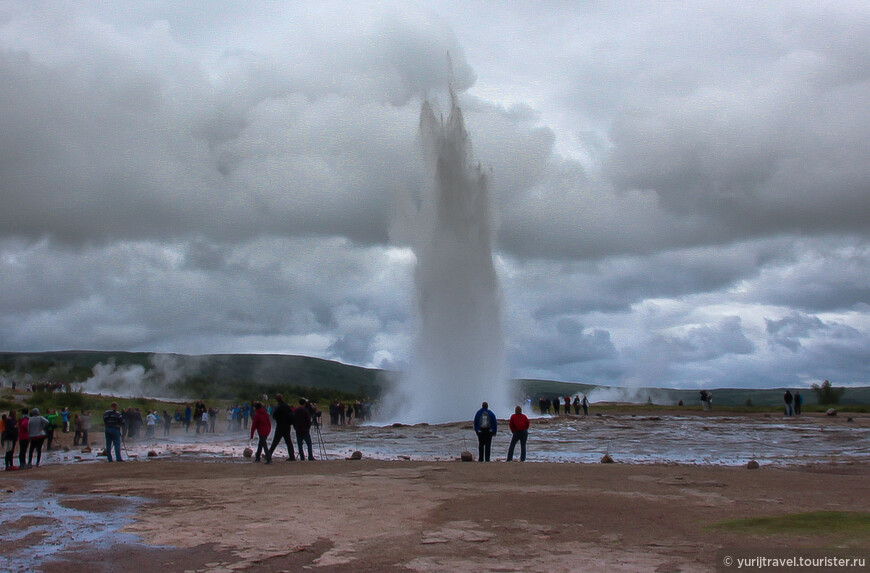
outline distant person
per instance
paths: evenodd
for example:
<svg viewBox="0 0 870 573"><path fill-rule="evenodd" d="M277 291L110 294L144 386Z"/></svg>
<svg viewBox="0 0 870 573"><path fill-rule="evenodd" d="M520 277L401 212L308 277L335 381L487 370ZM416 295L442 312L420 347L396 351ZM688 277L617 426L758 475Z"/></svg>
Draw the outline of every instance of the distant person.
<svg viewBox="0 0 870 573"><path fill-rule="evenodd" d="M166 437L170 435L170 431L172 419L167 410L163 410L162 418L163 422L163 436Z"/></svg>
<svg viewBox="0 0 870 573"><path fill-rule="evenodd" d="M189 433L189 429L192 417L192 410L189 404L187 404L184 409L184 419L183 419L185 427L185 431Z"/></svg>
<svg viewBox="0 0 870 573"><path fill-rule="evenodd" d="M74 434L73 445L78 446L81 440L82 432L81 417L76 413L73 418L73 426Z"/></svg>
<svg viewBox="0 0 870 573"><path fill-rule="evenodd" d="M42 447L48 433L50 424L49 420L45 417L41 416L38 408L33 408L30 413L28 427L29 447L27 468L32 468L34 451L37 455L36 467L39 467L41 461Z"/></svg>
<svg viewBox="0 0 870 573"><path fill-rule="evenodd" d="M114 402L110 404L110 408L103 413L104 430L106 441L106 451L107 461L111 462L115 461L122 462L121 453L121 433L126 423L124 417L118 410L118 404ZM115 453L115 458L113 461L112 452L113 448Z"/></svg>
<svg viewBox="0 0 870 573"><path fill-rule="evenodd" d="M268 437L271 430L271 424L268 412L261 402L254 403L254 414L252 420L250 431L250 437L252 440L256 431L258 438L258 443L254 461L259 463L262 452L265 456L265 464L271 464L271 456L267 442Z"/></svg>
<svg viewBox="0 0 870 573"><path fill-rule="evenodd" d="M483 402L481 407L476 413L474 417L473 426L479 442L479 462L490 461L491 446L492 438L497 434L497 419L494 413L488 407L488 402Z"/></svg>
<svg viewBox="0 0 870 573"><path fill-rule="evenodd" d="M568 395L564 396L564 409L565 415L570 415L571 407L571 401L570 397Z"/></svg>
<svg viewBox="0 0 870 573"><path fill-rule="evenodd" d="M307 445L308 459L313 462L313 449L310 431L312 424L312 418L308 402L304 398L300 398L298 407L293 411L293 424L296 434L299 458L300 462L306 460L303 445Z"/></svg>
<svg viewBox="0 0 870 573"><path fill-rule="evenodd" d="M784 394L783 398L785 405L785 416L789 417L794 415L793 407L793 396L790 390L786 390Z"/></svg>
<svg viewBox="0 0 870 573"><path fill-rule="evenodd" d="M291 430L294 420L294 412L290 405L284 401L282 394L278 394L274 397L277 403L272 412L272 416L275 421L275 433L269 451L270 458L273 456L276 449L283 438L288 451L288 461L295 461L295 455L291 437Z"/></svg>
<svg viewBox="0 0 870 573"><path fill-rule="evenodd" d="M9 411L8 416L4 416L4 422L3 429L1 434L3 446L5 466L5 471L13 471L17 469L14 465L14 452L18 439L18 422L16 418L15 409Z"/></svg>
<svg viewBox="0 0 870 573"><path fill-rule="evenodd" d="M70 429L70 421L69 412L68 408L64 407L61 412L62 426L62 433L69 433Z"/></svg>
<svg viewBox="0 0 870 573"><path fill-rule="evenodd" d="M209 433L216 433L216 426L218 414L218 409L211 407L208 409L209 421Z"/></svg>
<svg viewBox="0 0 870 573"><path fill-rule="evenodd" d="M507 461L512 461L516 444L519 442L521 447L520 461L526 461L526 448L529 426L529 420L522 412L522 408L516 405L515 412L509 419L509 428L512 432L512 436L507 456Z"/></svg>
<svg viewBox="0 0 870 573"><path fill-rule="evenodd" d="M700 400L702 408L703 411L707 411L708 407L708 392L705 390L701 390L700 393Z"/></svg>
<svg viewBox="0 0 870 573"><path fill-rule="evenodd" d="M60 416L54 409L48 409L45 418L47 422L45 429L45 436L46 452L52 448L56 428L57 428Z"/></svg>
<svg viewBox="0 0 870 573"><path fill-rule="evenodd" d="M803 402L803 398L799 391L796 391L794 395L794 412L797 416L801 414L801 409Z"/></svg>
<svg viewBox="0 0 870 573"><path fill-rule="evenodd" d="M589 403L588 399L586 395L584 395L581 401L581 405L583 412L584 416L588 415L588 411Z"/></svg>
<svg viewBox="0 0 870 573"><path fill-rule="evenodd" d="M26 468L26 459L29 442L29 414L27 409L22 409L21 416L18 421L19 465L19 469L23 469Z"/></svg>
<svg viewBox="0 0 870 573"><path fill-rule="evenodd" d="M560 400L558 396L552 400L552 404L554 412L554 415L557 416L560 414Z"/></svg>
<svg viewBox="0 0 870 573"><path fill-rule="evenodd" d="M91 418L89 410L82 410L79 418L81 425L81 436L80 445L87 446L89 445L89 434L91 423Z"/></svg>
<svg viewBox="0 0 870 573"><path fill-rule="evenodd" d="M157 419L156 411L149 410L146 419L146 432L145 437L146 439L155 437L155 431Z"/></svg>
<svg viewBox="0 0 870 573"><path fill-rule="evenodd" d="M573 406L575 415L579 415L580 410L581 406L581 402L579 396L580 395L575 395L573 402Z"/></svg>

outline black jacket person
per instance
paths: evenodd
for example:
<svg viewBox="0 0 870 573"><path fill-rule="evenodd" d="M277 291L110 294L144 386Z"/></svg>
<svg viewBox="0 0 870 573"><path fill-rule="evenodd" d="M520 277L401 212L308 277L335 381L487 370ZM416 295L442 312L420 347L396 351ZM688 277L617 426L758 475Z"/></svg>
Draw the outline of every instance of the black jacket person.
<svg viewBox="0 0 870 573"><path fill-rule="evenodd" d="M292 408L283 399L282 395L280 394L276 395L277 404L272 412L272 416L275 421L275 430L273 440L269 450L269 457L273 456L275 449L283 438L287 447L289 456L288 461L295 461L295 456L290 431L294 423L294 413Z"/></svg>

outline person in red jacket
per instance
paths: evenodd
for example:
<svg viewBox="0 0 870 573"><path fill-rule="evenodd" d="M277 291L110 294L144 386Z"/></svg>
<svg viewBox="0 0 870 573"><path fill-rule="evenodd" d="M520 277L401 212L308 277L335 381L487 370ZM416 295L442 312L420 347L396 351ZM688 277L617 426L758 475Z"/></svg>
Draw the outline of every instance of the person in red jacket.
<svg viewBox="0 0 870 573"><path fill-rule="evenodd" d="M251 439L253 439L255 430L259 438L254 462L260 462L261 452L265 454L265 464L271 463L271 456L267 442L268 437L271 431L271 423L269 413L262 403L256 402L254 405L254 412L250 428L251 432Z"/></svg>
<svg viewBox="0 0 870 573"><path fill-rule="evenodd" d="M512 461L516 443L520 442L521 448L520 461L525 461L526 457L526 445L528 436L529 424L529 420L522 412L522 408L517 406L514 413L510 418L509 423L509 427L512 433L512 437L507 456L507 461Z"/></svg>

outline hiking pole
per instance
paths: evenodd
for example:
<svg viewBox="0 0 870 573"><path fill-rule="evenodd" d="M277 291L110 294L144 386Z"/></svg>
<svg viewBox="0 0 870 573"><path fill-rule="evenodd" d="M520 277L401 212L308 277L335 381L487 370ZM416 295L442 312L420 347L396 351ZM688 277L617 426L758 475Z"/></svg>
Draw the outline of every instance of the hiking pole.
<svg viewBox="0 0 870 573"><path fill-rule="evenodd" d="M126 444L126 442L123 433L121 433L121 438L122 444L128 460L130 459L130 455L127 449Z"/></svg>
<svg viewBox="0 0 870 573"><path fill-rule="evenodd" d="M328 458L323 441L322 435L319 424L315 423L316 431L318 437L319 451L321 455L324 460L328 460Z"/></svg>

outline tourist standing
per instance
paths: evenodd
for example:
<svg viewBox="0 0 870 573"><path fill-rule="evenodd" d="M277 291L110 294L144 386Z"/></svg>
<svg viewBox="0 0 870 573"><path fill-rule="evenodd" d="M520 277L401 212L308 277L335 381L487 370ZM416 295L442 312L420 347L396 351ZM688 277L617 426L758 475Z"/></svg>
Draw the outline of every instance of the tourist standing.
<svg viewBox="0 0 870 573"><path fill-rule="evenodd" d="M55 430L58 424L59 415L54 409L49 409L45 418L47 422L45 430L45 435L46 451L51 450L53 443Z"/></svg>
<svg viewBox="0 0 870 573"><path fill-rule="evenodd" d="M793 396L790 391L791 390L786 390L783 397L785 405L785 416L788 417L793 415Z"/></svg>
<svg viewBox="0 0 870 573"><path fill-rule="evenodd" d="M803 398L799 391L796 391L794 395L794 412L797 416L801 414L801 409L803 401Z"/></svg>
<svg viewBox="0 0 870 573"><path fill-rule="evenodd" d="M254 461L259 462L263 452L265 456L265 463L271 463L271 454L268 447L267 441L271 428L271 423L268 412L261 402L254 403L254 413L252 420L250 431L250 437L252 440L256 431L258 438L258 443Z"/></svg>
<svg viewBox="0 0 870 573"><path fill-rule="evenodd" d="M27 468L31 468L33 461L33 455L35 451L37 455L36 467L39 467L41 460L42 446L49 430L50 423L48 419L40 415L39 408L33 408L30 413L28 427L29 447Z"/></svg>
<svg viewBox="0 0 870 573"><path fill-rule="evenodd" d="M495 415L488 407L488 402L483 402L481 408L475 413L473 425L474 430L477 435L479 443L479 462L490 461L491 443L493 438L497 432L497 420Z"/></svg>
<svg viewBox="0 0 870 573"><path fill-rule="evenodd" d="M19 468L21 469L26 468L26 459L29 442L29 432L28 434L29 419L28 410L22 408L22 415L18 421L19 463Z"/></svg>
<svg viewBox="0 0 870 573"><path fill-rule="evenodd" d="M62 426L62 433L69 433L70 429L70 423L69 412L68 408L64 407L61 412Z"/></svg>
<svg viewBox="0 0 870 573"><path fill-rule="evenodd" d="M312 442L310 431L312 424L312 417L308 407L308 402L304 398L300 398L299 403L300 406L293 411L293 424L296 434L299 458L300 462L306 460L303 445L307 445L308 457L309 461L314 461Z"/></svg>
<svg viewBox="0 0 870 573"><path fill-rule="evenodd" d="M156 411L149 410L146 419L146 432L145 437L146 439L155 437L155 429L157 420Z"/></svg>
<svg viewBox="0 0 870 573"><path fill-rule="evenodd" d="M283 439L287 448L289 456L287 461L295 461L295 455L291 435L291 429L293 426L294 416L294 412L290 405L285 402L281 394L277 394L275 397L277 403L272 412L272 416L276 423L274 436L269 451L270 458L273 456L276 449L282 439Z"/></svg>
<svg viewBox="0 0 870 573"><path fill-rule="evenodd" d="M81 427L81 439L80 444L84 446L89 446L89 441L90 421L91 417L89 411L90 410L82 410L80 417Z"/></svg>
<svg viewBox="0 0 870 573"><path fill-rule="evenodd" d="M507 461L512 461L516 444L519 442L521 447L520 461L526 461L526 448L529 426L529 420L522 412L522 408L516 405L515 412L509 419L509 428L512 432L512 436L507 456Z"/></svg>
<svg viewBox="0 0 870 573"><path fill-rule="evenodd" d="M81 439L82 432L81 420L79 415L75 414L73 418L73 426L74 434L73 445L78 446Z"/></svg>
<svg viewBox="0 0 870 573"><path fill-rule="evenodd" d="M583 411L584 416L588 415L588 406L589 404L588 399L586 395L584 395L581 401L581 404Z"/></svg>
<svg viewBox="0 0 870 573"><path fill-rule="evenodd" d="M103 415L104 429L106 441L106 454L108 462L113 462L112 451L114 449L115 455L115 459L119 462L123 461L121 457L121 433L126 424L123 415L118 410L118 404L114 402L110 404L110 409L105 411Z"/></svg>
<svg viewBox="0 0 870 573"><path fill-rule="evenodd" d="M18 438L18 424L14 410L10 410L8 416L4 416L4 423L2 435L3 450L5 454L4 458L6 471L13 471L17 469L14 465L14 451Z"/></svg>

